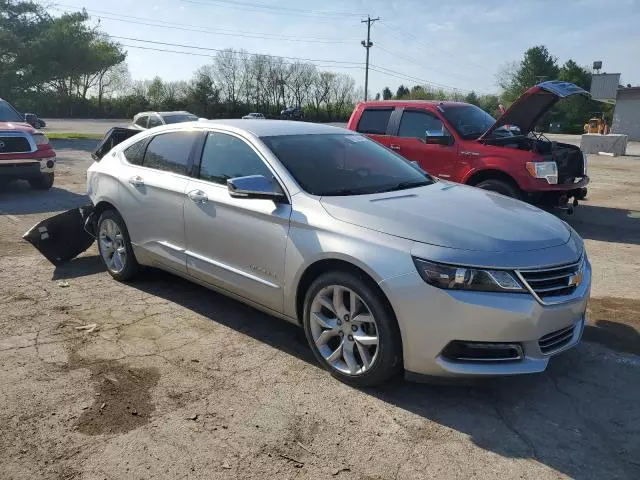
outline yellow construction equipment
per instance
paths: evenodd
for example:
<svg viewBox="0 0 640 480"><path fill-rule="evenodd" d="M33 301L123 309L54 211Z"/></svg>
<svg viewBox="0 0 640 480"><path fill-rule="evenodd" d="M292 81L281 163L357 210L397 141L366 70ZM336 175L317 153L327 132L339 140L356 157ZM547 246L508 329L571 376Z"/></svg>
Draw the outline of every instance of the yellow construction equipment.
<svg viewBox="0 0 640 480"><path fill-rule="evenodd" d="M584 126L584 133L591 134L609 134L609 127L604 119L596 117L592 117Z"/></svg>

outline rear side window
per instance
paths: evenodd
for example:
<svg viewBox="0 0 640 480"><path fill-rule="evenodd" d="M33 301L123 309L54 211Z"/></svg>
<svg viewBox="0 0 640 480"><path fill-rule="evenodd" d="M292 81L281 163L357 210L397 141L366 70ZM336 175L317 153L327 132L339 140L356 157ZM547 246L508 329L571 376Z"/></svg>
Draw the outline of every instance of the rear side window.
<svg viewBox="0 0 640 480"><path fill-rule="evenodd" d="M393 109L365 109L358 123L356 130L361 133L370 134L375 134L384 135L387 131L387 126Z"/></svg>
<svg viewBox="0 0 640 480"><path fill-rule="evenodd" d="M148 118L150 117L146 116L142 116L135 121L135 124L141 127L146 128L147 128Z"/></svg>
<svg viewBox="0 0 640 480"><path fill-rule="evenodd" d="M147 139L144 139L135 143L124 150L124 155L128 162L135 165L141 166L143 162L144 155L146 146L148 142Z"/></svg>
<svg viewBox="0 0 640 480"><path fill-rule="evenodd" d="M144 157L143 166L159 170L171 172L183 175L187 175L187 168L190 155L192 149L199 132L193 131L187 131L183 132L174 132L157 135L152 139L147 147Z"/></svg>
<svg viewBox="0 0 640 480"><path fill-rule="evenodd" d="M405 110L402 115L398 135L400 137L424 139L426 135L437 136L442 136L447 131L441 120L434 116L425 112Z"/></svg>
<svg viewBox="0 0 640 480"><path fill-rule="evenodd" d="M149 117L148 129L149 128L151 128L163 125L163 123L161 119L158 116L154 115L153 115Z"/></svg>
<svg viewBox="0 0 640 480"><path fill-rule="evenodd" d="M201 179L225 185L228 179L253 175L262 175L269 179L274 176L264 162L247 143L237 137L220 133L210 133L207 138L202 155L200 174Z"/></svg>

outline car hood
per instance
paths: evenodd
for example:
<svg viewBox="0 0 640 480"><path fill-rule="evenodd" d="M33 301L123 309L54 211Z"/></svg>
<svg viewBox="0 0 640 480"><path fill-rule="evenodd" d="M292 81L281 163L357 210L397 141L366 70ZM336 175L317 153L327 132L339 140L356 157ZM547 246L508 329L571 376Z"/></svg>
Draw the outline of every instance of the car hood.
<svg viewBox="0 0 640 480"><path fill-rule="evenodd" d="M496 252L520 252L553 247L567 243L571 236L570 231L560 219L535 207L499 194L463 185L440 181L434 184L414 189L376 194L334 197L322 197L321 202L328 213L336 219L380 232L431 245L473 251Z"/></svg>
<svg viewBox="0 0 640 480"><path fill-rule="evenodd" d="M0 131L24 132L33 134L37 131L32 126L27 123L21 122L0 122Z"/></svg>
<svg viewBox="0 0 640 480"><path fill-rule="evenodd" d="M481 140L490 136L497 129L506 125L517 126L520 130L522 135L525 135L532 131L540 118L556 104L559 100L576 94L590 96L588 92L572 83L559 81L554 80L543 82L529 89L516 100L480 138Z"/></svg>

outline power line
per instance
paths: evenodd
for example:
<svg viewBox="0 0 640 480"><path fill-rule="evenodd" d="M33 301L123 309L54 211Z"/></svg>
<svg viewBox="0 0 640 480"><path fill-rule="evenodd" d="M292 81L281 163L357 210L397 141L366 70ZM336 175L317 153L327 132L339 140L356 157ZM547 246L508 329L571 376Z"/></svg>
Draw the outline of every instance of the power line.
<svg viewBox="0 0 640 480"><path fill-rule="evenodd" d="M201 53L180 51L176 50L165 49L150 47L141 46L139 45L121 44L123 47L139 49L160 52L180 54L192 56L203 57L211 59L215 57L212 55ZM314 64L314 66L322 68L332 68L359 69L364 69L364 66L340 65L341 66L332 65L328 65ZM283 61L284 64L289 65L293 65L293 62L289 62ZM237 51L232 53L238 53ZM276 58L282 58L281 56Z"/></svg>
<svg viewBox="0 0 640 480"><path fill-rule="evenodd" d="M222 6L228 8L257 12L306 17L324 17L328 18L333 17L356 16L361 16L363 13L333 11L311 10L275 6L241 1L243 2L228 0L211 0L207 1L191 0L181 0L182 2L205 6Z"/></svg>
<svg viewBox="0 0 640 480"><path fill-rule="evenodd" d="M111 38L123 40L154 44L159 45L186 48L198 50L219 52L228 51L230 49L221 49L215 48L165 42L155 41L137 38L118 36L111 36ZM282 58L292 60L315 62L319 62L362 66L361 62L353 62L322 59L315 59L299 57L282 56L278 55L244 52L239 52L231 50L234 54L241 53L251 56L261 56L277 58Z"/></svg>
<svg viewBox="0 0 640 480"><path fill-rule="evenodd" d="M378 43L377 46L379 49L393 56L404 60L411 63L413 65L418 65L428 69L445 76L463 81L467 81L471 79L465 78L450 74L434 68L432 66L421 63L418 59L410 57L404 56L405 55L390 50L384 47Z"/></svg>
<svg viewBox="0 0 640 480"><path fill-rule="evenodd" d="M96 12L95 16L109 20L132 24L143 25L160 28L164 28L199 33L228 36L274 40L292 41L310 43L337 44L349 44L350 42L342 40L333 40L328 38L306 37L298 37L267 33L239 31L235 30L234 31L215 29L211 29L201 26L171 22L160 20L148 20L141 17L137 17L106 12L84 8L89 12ZM68 8L83 8L70 5L62 5ZM68 13L68 11L54 7L52 9ZM117 17L108 15L118 15Z"/></svg>
<svg viewBox="0 0 640 480"><path fill-rule="evenodd" d="M370 65L370 69L379 73L391 76L397 78L431 86L443 89L465 93L469 93L471 90L462 89L445 84L441 84L416 77L410 76L397 71L374 65Z"/></svg>

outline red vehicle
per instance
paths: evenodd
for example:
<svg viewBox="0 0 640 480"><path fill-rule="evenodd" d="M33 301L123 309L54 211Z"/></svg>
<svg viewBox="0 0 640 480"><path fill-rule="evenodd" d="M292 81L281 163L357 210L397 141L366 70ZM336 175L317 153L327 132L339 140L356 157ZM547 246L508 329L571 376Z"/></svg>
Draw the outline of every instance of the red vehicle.
<svg viewBox="0 0 640 480"><path fill-rule="evenodd" d="M423 101L386 101L364 102L357 105L348 123L348 128L365 134L417 164L424 170L440 178L498 192L505 195L536 203L565 207L570 199L574 198L574 205L585 196L588 182L586 158L577 146L551 141L533 131L538 120L561 99L575 94L588 95L586 91L570 83L557 81L547 81L530 88L496 120L477 106L459 102Z"/></svg>
<svg viewBox="0 0 640 480"><path fill-rule="evenodd" d="M25 118L7 102L0 98L0 182L9 180L22 179L27 180L32 188L44 190L51 188L54 181L54 172L56 160L56 155L45 135L26 123Z"/></svg>

